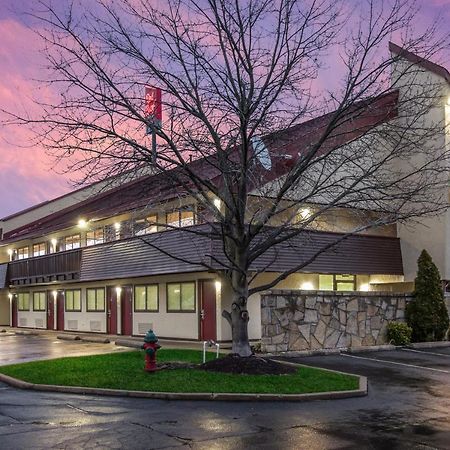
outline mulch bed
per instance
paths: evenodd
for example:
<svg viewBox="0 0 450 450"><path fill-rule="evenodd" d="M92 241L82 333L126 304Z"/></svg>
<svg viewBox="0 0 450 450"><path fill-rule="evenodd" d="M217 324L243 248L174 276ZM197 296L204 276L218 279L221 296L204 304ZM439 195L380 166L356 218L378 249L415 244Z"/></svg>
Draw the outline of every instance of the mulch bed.
<svg viewBox="0 0 450 450"><path fill-rule="evenodd" d="M199 369L210 371L238 374L261 375L275 375L292 374L297 372L298 368L270 360L255 356L245 357L241 357L231 354L224 357L210 361L198 366Z"/></svg>

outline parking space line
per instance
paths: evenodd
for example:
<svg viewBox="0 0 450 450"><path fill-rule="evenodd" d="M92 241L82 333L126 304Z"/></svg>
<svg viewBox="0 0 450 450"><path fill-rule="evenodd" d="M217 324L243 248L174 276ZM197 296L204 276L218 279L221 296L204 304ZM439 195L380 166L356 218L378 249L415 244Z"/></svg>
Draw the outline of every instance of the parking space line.
<svg viewBox="0 0 450 450"><path fill-rule="evenodd" d="M403 366L413 368L421 369L426 370L443 373L450 374L450 371L448 371L441 369L432 368L424 366L420 366L416 365L403 363L392 361L380 359L370 358L359 356L351 355L342 353L339 355L346 357L347 357L372 361L385 363L390 364Z"/></svg>
<svg viewBox="0 0 450 450"><path fill-rule="evenodd" d="M446 354L444 354L432 352L418 350L405 348L403 348L400 350L406 351L418 353L423 354L427 354L431 355L440 356L450 357L450 355Z"/></svg>

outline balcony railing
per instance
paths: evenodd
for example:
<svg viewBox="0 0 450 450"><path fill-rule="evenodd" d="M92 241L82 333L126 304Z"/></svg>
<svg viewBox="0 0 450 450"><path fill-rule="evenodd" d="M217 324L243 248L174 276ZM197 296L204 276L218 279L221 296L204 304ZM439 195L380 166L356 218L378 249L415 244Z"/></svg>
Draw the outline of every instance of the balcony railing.
<svg viewBox="0 0 450 450"><path fill-rule="evenodd" d="M73 278L79 275L81 264L81 249L67 251L18 261L13 261L8 264L8 278L11 283L21 280L32 282L32 279L41 278L49 278L42 281L53 281L50 279L59 279L56 277L69 277Z"/></svg>

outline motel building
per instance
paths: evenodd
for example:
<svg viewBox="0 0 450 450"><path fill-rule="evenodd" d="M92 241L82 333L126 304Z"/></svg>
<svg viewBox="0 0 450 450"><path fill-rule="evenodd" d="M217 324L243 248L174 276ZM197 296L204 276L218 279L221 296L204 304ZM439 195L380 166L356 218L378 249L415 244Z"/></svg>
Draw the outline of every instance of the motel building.
<svg viewBox="0 0 450 450"><path fill-rule="evenodd" d="M231 329L220 313L230 307L230 293L220 280L221 243L213 239L182 231L188 227L209 227L203 212L194 200L179 192L164 175L155 173L106 188L98 184L83 188L9 216L0 220L0 325L24 328L142 336L151 327L160 338L227 341L231 340ZM418 256L423 248L429 251L440 270L443 280L450 280L450 213L446 212L410 226L382 226L352 236L344 241L336 251L324 253L311 264L278 284L277 289L363 292L368 291L406 292L412 290ZM280 256L266 269L266 259L256 260L251 269L260 273L253 282L264 284L331 241L361 224L362 212L350 209L330 209L326 216L313 223L307 239L300 237L301 253L289 246L281 247ZM414 65L425 83L432 82L442 87L442 105L429 113L450 123L450 74L446 69L409 53L401 53L405 63ZM260 298L258 293L248 301L250 339L261 338L261 313ZM397 100L403 93L395 90L373 101L376 109L385 115L385 121L392 120ZM292 157L298 155L308 138L307 128L314 124L315 119L285 132L290 134ZM264 181L272 182L285 173L284 158L277 158L277 146L269 149L273 164ZM314 204L300 204L296 206L299 215L306 218L314 209ZM441 145L450 145L450 135L445 133L436 140ZM402 50L391 43L390 52L398 53ZM359 128L358 120L368 120L363 117L354 121L355 130ZM205 262L215 270L205 269ZM202 160L191 163L202 165ZM217 201L217 208L224 207Z"/></svg>

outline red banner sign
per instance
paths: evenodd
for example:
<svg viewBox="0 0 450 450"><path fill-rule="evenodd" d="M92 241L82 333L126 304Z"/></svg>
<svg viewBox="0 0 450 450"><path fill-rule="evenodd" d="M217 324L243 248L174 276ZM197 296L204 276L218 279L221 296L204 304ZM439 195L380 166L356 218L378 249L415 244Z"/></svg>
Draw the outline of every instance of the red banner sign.
<svg viewBox="0 0 450 450"><path fill-rule="evenodd" d="M145 88L145 114L148 119L152 121L155 126L161 126L162 116L161 89L155 87L149 86Z"/></svg>

